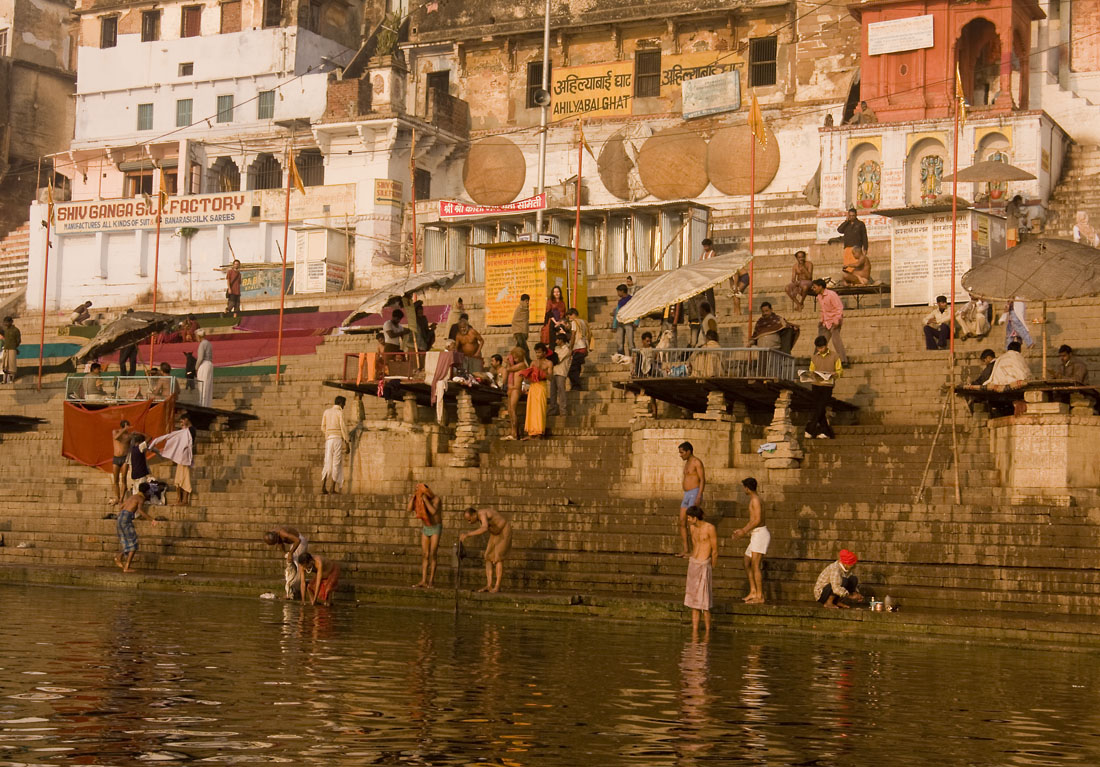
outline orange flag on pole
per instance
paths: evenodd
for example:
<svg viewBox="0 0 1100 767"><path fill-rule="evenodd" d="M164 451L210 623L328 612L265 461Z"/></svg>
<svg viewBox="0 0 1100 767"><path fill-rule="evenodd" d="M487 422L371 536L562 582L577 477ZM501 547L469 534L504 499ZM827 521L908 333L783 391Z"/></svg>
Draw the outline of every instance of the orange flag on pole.
<svg viewBox="0 0 1100 767"><path fill-rule="evenodd" d="M767 146L767 133L765 124L763 120L759 104L754 92L752 96L751 105L748 121L749 127L753 135L763 148Z"/></svg>
<svg viewBox="0 0 1100 767"><path fill-rule="evenodd" d="M304 186L299 174L293 154L288 151L288 166L290 177L290 179L295 187L303 194L305 194Z"/></svg>
<svg viewBox="0 0 1100 767"><path fill-rule="evenodd" d="M965 123L966 115L966 102L958 64L956 64L956 91L957 107L959 111L959 115L960 123Z"/></svg>

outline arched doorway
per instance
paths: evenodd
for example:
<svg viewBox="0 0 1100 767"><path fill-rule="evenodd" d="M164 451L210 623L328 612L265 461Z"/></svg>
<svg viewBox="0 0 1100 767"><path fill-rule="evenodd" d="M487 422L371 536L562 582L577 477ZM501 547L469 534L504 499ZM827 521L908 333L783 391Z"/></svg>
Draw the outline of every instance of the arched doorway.
<svg viewBox="0 0 1100 767"><path fill-rule="evenodd" d="M1011 163L1010 151L1012 146L1004 134L997 132L993 132L985 135L980 141L974 158L975 162L990 161L996 162ZM987 182L980 185L975 200L1005 201L1008 187L1007 182Z"/></svg>
<svg viewBox="0 0 1100 767"><path fill-rule="evenodd" d="M282 170L281 165L275 157L267 152L258 156L250 166L248 172L248 190L276 189L282 186Z"/></svg>
<svg viewBox="0 0 1100 767"><path fill-rule="evenodd" d="M1002 88L1008 87L1008 83L1001 83L1001 65L1002 51L1001 40L993 23L985 18L976 18L966 24L961 31L956 44L956 58L967 102L974 106L984 106L993 105Z"/></svg>
<svg viewBox="0 0 1100 767"><path fill-rule="evenodd" d="M220 192L240 191L240 171L235 162L230 157L219 157L210 168L211 191Z"/></svg>

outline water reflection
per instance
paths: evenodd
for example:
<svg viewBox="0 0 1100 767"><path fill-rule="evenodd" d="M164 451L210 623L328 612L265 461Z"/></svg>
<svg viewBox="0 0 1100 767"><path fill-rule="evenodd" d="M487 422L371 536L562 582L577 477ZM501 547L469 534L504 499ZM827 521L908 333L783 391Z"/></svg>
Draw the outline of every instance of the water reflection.
<svg viewBox="0 0 1100 767"><path fill-rule="evenodd" d="M464 615L362 608L310 609L295 603L69 591L0 589L6 614L17 616L21 630L0 640L0 764L85 764L103 767L146 763L495 765L502 767L591 764L666 767L721 765L829 765L891 767L919 762L990 767L1100 764L1100 715L1092 702L1100 667L1094 656L932 644L910 645L716 631L709 642L686 641L683 627Z"/></svg>

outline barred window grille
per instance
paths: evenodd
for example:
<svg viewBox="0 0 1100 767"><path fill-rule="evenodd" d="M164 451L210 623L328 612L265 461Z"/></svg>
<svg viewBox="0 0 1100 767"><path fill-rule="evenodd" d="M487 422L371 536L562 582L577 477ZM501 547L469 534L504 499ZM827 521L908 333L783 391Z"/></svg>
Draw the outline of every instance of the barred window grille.
<svg viewBox="0 0 1100 767"><path fill-rule="evenodd" d="M749 49L749 87L768 86L775 85L777 81L777 37L770 37L751 39Z"/></svg>
<svg viewBox="0 0 1100 767"><path fill-rule="evenodd" d="M660 95L661 59L661 53L658 49L653 51L638 51L635 55L634 90L634 98L641 98L656 97Z"/></svg>
<svg viewBox="0 0 1100 767"><path fill-rule="evenodd" d="M324 165L323 156L320 149L303 149L297 156L296 163L303 186L320 186L324 184Z"/></svg>
<svg viewBox="0 0 1100 767"><path fill-rule="evenodd" d="M220 157L214 164L211 169L214 191L222 192L240 191L240 170L234 161L227 157Z"/></svg>
<svg viewBox="0 0 1100 767"><path fill-rule="evenodd" d="M543 61L535 61L527 63L527 75L526 108L536 108L539 106L535 100L536 95L542 86L542 79ZM550 65L547 80L549 86L552 73L552 64Z"/></svg>
<svg viewBox="0 0 1100 767"><path fill-rule="evenodd" d="M248 190L274 189L282 187L282 168L280 163L272 154L263 153L250 166L248 174Z"/></svg>

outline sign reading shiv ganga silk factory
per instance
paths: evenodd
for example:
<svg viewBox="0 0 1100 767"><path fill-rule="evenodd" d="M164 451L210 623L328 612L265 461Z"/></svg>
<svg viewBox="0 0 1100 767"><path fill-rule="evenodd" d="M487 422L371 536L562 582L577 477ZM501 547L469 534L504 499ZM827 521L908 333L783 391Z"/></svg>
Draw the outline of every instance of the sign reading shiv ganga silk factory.
<svg viewBox="0 0 1100 767"><path fill-rule="evenodd" d="M60 234L73 234L156 228L157 201L156 197L58 203L54 209L55 231ZM167 198L161 224L166 229L249 223L252 217L252 194L248 192L232 192Z"/></svg>

